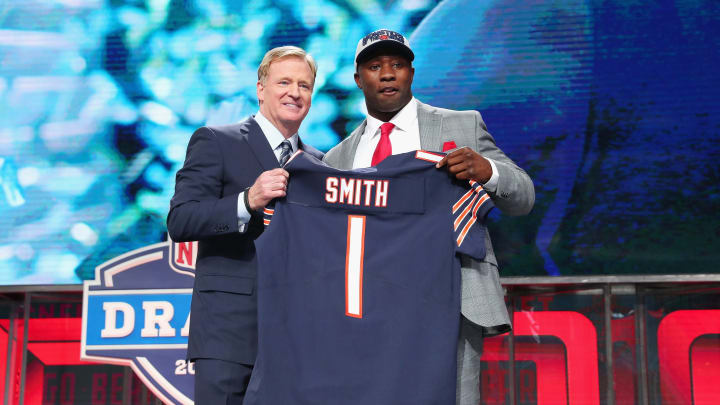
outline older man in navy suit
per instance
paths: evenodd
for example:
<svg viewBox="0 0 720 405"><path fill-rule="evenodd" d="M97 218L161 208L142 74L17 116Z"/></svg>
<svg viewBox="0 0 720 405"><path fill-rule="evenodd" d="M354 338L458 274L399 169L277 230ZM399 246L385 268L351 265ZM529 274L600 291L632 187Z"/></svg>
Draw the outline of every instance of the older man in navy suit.
<svg viewBox="0 0 720 405"><path fill-rule="evenodd" d="M260 107L258 114L238 124L199 128L190 139L184 165L177 173L175 190L167 220L169 235L175 241L199 241L195 282L192 295L190 330L187 358L195 361L195 404L242 404L256 355L257 342L256 253L253 241L261 234L263 228L261 211L269 201L285 195L289 174L281 167L293 152L301 149L321 159L322 154L299 139L297 132L311 105L312 92L317 68L313 58L300 48L287 46L268 50L258 70L257 95Z"/></svg>

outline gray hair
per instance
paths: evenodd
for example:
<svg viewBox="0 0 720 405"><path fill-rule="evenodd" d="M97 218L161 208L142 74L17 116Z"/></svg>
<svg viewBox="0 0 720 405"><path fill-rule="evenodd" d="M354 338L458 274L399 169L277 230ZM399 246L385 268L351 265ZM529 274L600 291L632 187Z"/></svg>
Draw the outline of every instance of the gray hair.
<svg viewBox="0 0 720 405"><path fill-rule="evenodd" d="M264 85L267 78L270 65L275 61L286 57L293 56L303 58L308 63L313 75L313 80L315 79L317 71L317 66L313 57L301 48L294 46L281 46L269 50L264 56L258 69L258 81Z"/></svg>

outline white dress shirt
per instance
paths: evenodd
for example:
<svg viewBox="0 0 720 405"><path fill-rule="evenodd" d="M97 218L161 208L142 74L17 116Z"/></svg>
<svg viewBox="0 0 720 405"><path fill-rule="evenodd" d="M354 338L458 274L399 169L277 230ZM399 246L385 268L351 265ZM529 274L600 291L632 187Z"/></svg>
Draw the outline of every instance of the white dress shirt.
<svg viewBox="0 0 720 405"><path fill-rule="evenodd" d="M410 102L397 113L389 122L395 125L390 134L390 139L393 155L417 150L421 149L419 130L417 115L417 100L413 97ZM373 155L380 138L380 127L384 122L368 114L366 118L367 122L365 129L358 144L353 164L353 169L359 168L370 167Z"/></svg>
<svg viewBox="0 0 720 405"><path fill-rule="evenodd" d="M279 161L282 150L281 146L283 142L286 139L278 129L258 111L254 118L260 127L268 142L273 150L276 158ZM244 203L244 191L239 194L237 202L237 210L239 230L240 233L244 233L247 229L247 225L250 220L251 216L247 210ZM291 154L298 150L299 135L295 132L290 138L286 138L291 142Z"/></svg>
<svg viewBox="0 0 720 405"><path fill-rule="evenodd" d="M417 150L421 149L418 119L417 116L417 100L413 97L410 102L397 113L389 122L395 125L390 134L393 155ZM367 114L366 119L367 123L364 131L358 144L353 164L353 169L359 168L370 167L373 155L380 138L380 126L385 123ZM492 170L491 178L483 185L486 190L490 192L495 192L497 188L498 178L498 171L493 160L486 158L490 163Z"/></svg>

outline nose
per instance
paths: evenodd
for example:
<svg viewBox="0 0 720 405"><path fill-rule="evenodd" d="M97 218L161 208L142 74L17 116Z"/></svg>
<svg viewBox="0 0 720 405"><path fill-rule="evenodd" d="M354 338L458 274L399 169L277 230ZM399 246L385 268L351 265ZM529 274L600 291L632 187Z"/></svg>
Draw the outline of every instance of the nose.
<svg viewBox="0 0 720 405"><path fill-rule="evenodd" d="M392 64L388 63L384 63L381 65L380 76L380 80L383 81L391 81L395 80L395 72L392 66Z"/></svg>
<svg viewBox="0 0 720 405"><path fill-rule="evenodd" d="M289 86L288 93L289 96L294 98L298 98L300 97L300 93L299 86L297 83L294 83Z"/></svg>

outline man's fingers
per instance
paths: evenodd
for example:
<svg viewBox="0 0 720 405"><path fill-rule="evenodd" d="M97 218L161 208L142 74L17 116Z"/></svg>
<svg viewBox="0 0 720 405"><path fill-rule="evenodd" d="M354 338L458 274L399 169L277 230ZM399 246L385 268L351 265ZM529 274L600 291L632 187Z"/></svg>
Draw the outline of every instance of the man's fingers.
<svg viewBox="0 0 720 405"><path fill-rule="evenodd" d="M281 168L276 168L262 173L258 178L258 180L262 181L262 180L270 178L282 177L286 179L290 178L289 177L289 173L285 170Z"/></svg>
<svg viewBox="0 0 720 405"><path fill-rule="evenodd" d="M474 180L483 183L487 181L492 175L492 170L489 162L478 153L467 147L463 147L452 152L445 156L442 160L443 165L447 167L448 172L453 175L458 179L465 180Z"/></svg>
<svg viewBox="0 0 720 405"><path fill-rule="evenodd" d="M460 180L468 180L472 178L472 177L469 171L465 170L455 173L455 178L459 179Z"/></svg>
<svg viewBox="0 0 720 405"><path fill-rule="evenodd" d="M436 164L436 168L440 168L444 166L447 162L448 156L450 155L446 155Z"/></svg>
<svg viewBox="0 0 720 405"><path fill-rule="evenodd" d="M461 161L453 164L449 163L448 164L448 171L453 174L456 174L465 171L467 171L470 166L466 161Z"/></svg>
<svg viewBox="0 0 720 405"><path fill-rule="evenodd" d="M266 203L275 198L285 196L285 192L284 188L281 188L270 191L265 195L266 199L265 203Z"/></svg>
<svg viewBox="0 0 720 405"><path fill-rule="evenodd" d="M448 157L448 161L446 165L451 166L463 163L468 159L463 155L458 155L460 156L456 156Z"/></svg>
<svg viewBox="0 0 720 405"><path fill-rule="evenodd" d="M275 168L277 169L273 169L269 172L271 172L275 175L285 177L283 178L288 179L289 178L289 174L285 169L281 168Z"/></svg>
<svg viewBox="0 0 720 405"><path fill-rule="evenodd" d="M462 147L464 148L457 149L444 156L442 160L435 166L439 168L446 165L450 166L473 159L472 150L467 147Z"/></svg>
<svg viewBox="0 0 720 405"><path fill-rule="evenodd" d="M277 190L285 190L287 182L284 178L275 178L262 185L262 192L264 196L268 196L271 193Z"/></svg>
<svg viewBox="0 0 720 405"><path fill-rule="evenodd" d="M276 168L264 172L258 177L253 185L248 191L251 208L256 209L264 207L273 199L286 196L286 190L289 177L289 173L285 170L281 168Z"/></svg>
<svg viewBox="0 0 720 405"><path fill-rule="evenodd" d="M475 156L474 152L468 148L464 148L459 150L448 156L448 164L453 164L461 162L469 162L473 160Z"/></svg>
<svg viewBox="0 0 720 405"><path fill-rule="evenodd" d="M285 190L287 186L287 181L278 181L274 183L273 184L273 190Z"/></svg>

